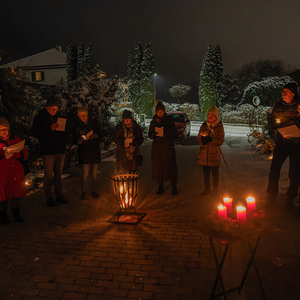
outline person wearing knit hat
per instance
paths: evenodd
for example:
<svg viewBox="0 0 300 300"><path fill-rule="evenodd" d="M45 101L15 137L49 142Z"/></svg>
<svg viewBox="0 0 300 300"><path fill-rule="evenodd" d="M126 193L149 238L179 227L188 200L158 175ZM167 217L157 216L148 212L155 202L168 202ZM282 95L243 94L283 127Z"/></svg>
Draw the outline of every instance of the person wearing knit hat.
<svg viewBox="0 0 300 300"><path fill-rule="evenodd" d="M99 194L97 192L98 187L97 184L97 176L98 166L101 161L101 153L100 148L101 138L101 131L99 123L94 119L88 117L88 110L84 107L79 107L77 110L79 121L75 124L73 133L74 143L78 145L78 159L82 169L81 182L81 198L84 200L88 200L92 197L95 198L99 198ZM91 181L88 180L89 174L90 174Z"/></svg>
<svg viewBox="0 0 300 300"><path fill-rule="evenodd" d="M114 131L113 138L113 142L117 145L116 162L116 172L120 174L121 173L131 173L136 171L138 166L142 165L142 156L138 153L139 147L143 142L144 139L141 128L135 120L133 120L131 111L124 109L122 116L122 120L116 127Z"/></svg>
<svg viewBox="0 0 300 300"><path fill-rule="evenodd" d="M164 193L164 181L170 180L172 189L171 192L172 195L177 195L177 176L178 178L177 169L176 156L174 142L174 138L177 134L177 132L173 118L165 113L165 107L160 99L158 100L155 108L156 112L150 124L148 134L149 138L153 140L151 154L152 179L157 180L158 184L158 188L156 192L158 195Z"/></svg>
<svg viewBox="0 0 300 300"><path fill-rule="evenodd" d="M298 128L300 123L299 112L299 98L296 83L287 83L282 90L282 99L275 104L271 116L271 124L272 128L275 132L275 143L276 145L273 152L273 157L270 169L267 191L268 195L266 204L273 207L276 201L278 193L278 184L283 163L289 158L289 174L290 184L287 193L287 197L285 205L285 209L290 210L294 209L294 199L297 195L300 181L300 137L296 136L290 136L285 132L285 128L296 125ZM300 210L297 206L295 213L300 215Z"/></svg>
<svg viewBox="0 0 300 300"><path fill-rule="evenodd" d="M15 222L19 223L24 222L23 218L20 215L20 203L22 198L26 195L25 180L24 170L21 162L25 160L28 154L27 150L19 137L13 135L10 131L10 126L8 121L4 118L0 117L0 193L0 223L3 225L8 225L9 223L7 216L7 208L10 206ZM19 150L14 150L10 149L10 146L20 144Z"/></svg>
<svg viewBox="0 0 300 300"><path fill-rule="evenodd" d="M44 190L46 198L46 202L47 206L52 207L56 206L58 202L64 204L68 203L62 193L62 174L65 157L66 145L68 138L68 134L71 128L67 119L61 116L58 111L59 100L54 97L47 100L45 107L34 117L32 129L34 138L35 137L39 140L40 146L40 150L43 161L44 169ZM54 182L54 192L56 197L56 203L53 198L52 187Z"/></svg>
<svg viewBox="0 0 300 300"><path fill-rule="evenodd" d="M212 174L213 182L213 192L215 195L218 193L219 181L219 167L221 163L221 152L220 147L224 141L224 130L222 122L219 121L218 117L219 113L218 108L214 105L207 113L207 121L201 125L197 139L200 145L197 163L201 165L203 170L204 178L204 184L205 188L201 195L205 196L211 194L210 174Z"/></svg>

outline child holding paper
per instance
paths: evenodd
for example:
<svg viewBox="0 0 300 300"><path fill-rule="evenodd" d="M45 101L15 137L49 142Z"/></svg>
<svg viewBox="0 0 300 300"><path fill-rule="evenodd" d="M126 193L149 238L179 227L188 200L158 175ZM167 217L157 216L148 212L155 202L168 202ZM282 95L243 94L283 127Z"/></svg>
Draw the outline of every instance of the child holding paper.
<svg viewBox="0 0 300 300"><path fill-rule="evenodd" d="M9 224L7 216L7 209L10 205L15 222L20 223L24 221L19 212L20 201L26 194L24 170L20 161L26 159L28 153L19 137L13 136L10 131L10 126L8 121L4 118L0 118L0 193L0 221L3 226ZM14 145L16 147L10 147Z"/></svg>

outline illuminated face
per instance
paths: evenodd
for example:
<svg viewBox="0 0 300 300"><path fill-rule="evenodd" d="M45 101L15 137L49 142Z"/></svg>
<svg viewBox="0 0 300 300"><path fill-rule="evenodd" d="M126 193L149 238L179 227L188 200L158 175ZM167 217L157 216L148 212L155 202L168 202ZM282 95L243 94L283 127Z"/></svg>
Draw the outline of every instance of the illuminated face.
<svg viewBox="0 0 300 300"><path fill-rule="evenodd" d="M166 113L162 110L158 110L156 113L159 118L164 117L162 116Z"/></svg>
<svg viewBox="0 0 300 300"><path fill-rule="evenodd" d="M212 123L217 119L215 115L211 114L207 114L207 119L209 123Z"/></svg>
<svg viewBox="0 0 300 300"><path fill-rule="evenodd" d="M132 121L132 119L130 118L124 118L123 121L126 126L130 125Z"/></svg>
<svg viewBox="0 0 300 300"><path fill-rule="evenodd" d="M9 137L9 132L10 128L5 126L0 126L0 138L5 140L6 139Z"/></svg>
<svg viewBox="0 0 300 300"><path fill-rule="evenodd" d="M58 106L47 106L45 107L48 113L52 116L53 116L57 113L58 109Z"/></svg>
<svg viewBox="0 0 300 300"><path fill-rule="evenodd" d="M289 89L288 88L284 88L282 92L282 97L285 102L289 104L290 103L292 102L295 94Z"/></svg>
<svg viewBox="0 0 300 300"><path fill-rule="evenodd" d="M88 118L88 114L84 112L80 112L78 115L79 119L84 123L86 123Z"/></svg>

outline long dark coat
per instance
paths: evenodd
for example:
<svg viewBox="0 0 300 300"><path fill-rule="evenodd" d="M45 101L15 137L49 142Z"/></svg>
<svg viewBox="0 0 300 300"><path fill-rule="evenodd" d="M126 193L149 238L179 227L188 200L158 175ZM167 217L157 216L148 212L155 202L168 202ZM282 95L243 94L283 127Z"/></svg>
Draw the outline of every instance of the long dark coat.
<svg viewBox="0 0 300 300"><path fill-rule="evenodd" d="M133 124L133 134L134 138L133 143L136 148L135 152L133 154L133 160L128 160L126 156L125 151L124 140L125 140L124 136L123 123L121 122L116 126L113 137L113 142L117 145L116 160L116 169L119 171L135 171L137 167L137 159L138 147L142 144L144 139L142 133L141 128L137 123L136 121L132 120Z"/></svg>
<svg viewBox="0 0 300 300"><path fill-rule="evenodd" d="M224 140L224 130L222 122L217 123L216 125L212 127L212 129L208 126L206 122L205 122L201 125L200 129L197 139L200 145L199 153L198 156L197 163L203 166L206 166L219 167L221 163L221 153L220 146L223 144ZM204 144L201 138L200 133L203 131L209 131L208 135L211 139L210 143Z"/></svg>
<svg viewBox="0 0 300 300"><path fill-rule="evenodd" d="M20 161L27 158L28 153L25 147L21 152L15 153L8 159L6 159L3 148L4 147L10 146L22 141L19 137L12 137L5 141L0 139L0 195L0 201L9 200L26 196L26 191L24 171L23 167Z"/></svg>
<svg viewBox="0 0 300 300"><path fill-rule="evenodd" d="M79 164L91 164L100 163L101 161L100 140L101 142L101 131L100 126L96 120L89 118L87 124L80 121L74 126L74 133L73 135L74 139L74 143L78 145L78 154ZM92 130L99 136L95 139L89 139L84 141L80 144L78 144L78 138L86 134Z"/></svg>
<svg viewBox="0 0 300 300"><path fill-rule="evenodd" d="M162 118L158 118L156 114L150 124L148 135L150 139L153 139L151 155L152 179L157 180L177 180L177 170L176 157L174 143L174 138L177 133L176 129L175 124L172 117L165 114ZM156 137L155 127L164 128L164 132L163 137Z"/></svg>

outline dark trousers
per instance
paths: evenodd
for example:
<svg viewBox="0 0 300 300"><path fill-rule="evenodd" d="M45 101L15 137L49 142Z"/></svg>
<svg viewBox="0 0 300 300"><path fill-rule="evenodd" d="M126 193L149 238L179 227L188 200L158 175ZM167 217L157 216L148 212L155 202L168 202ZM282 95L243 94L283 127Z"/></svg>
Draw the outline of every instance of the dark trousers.
<svg viewBox="0 0 300 300"><path fill-rule="evenodd" d="M82 193L88 192L91 191L95 192L97 187L97 183L96 181L97 177L98 163L96 164L82 164L82 170L81 189ZM88 188L88 175L91 174L91 189Z"/></svg>
<svg viewBox="0 0 300 300"><path fill-rule="evenodd" d="M12 209L16 209L20 207L20 203L22 198L16 198L8 200L0 201L0 211L3 211L7 209L8 207L8 206Z"/></svg>
<svg viewBox="0 0 300 300"><path fill-rule="evenodd" d="M280 145L274 147L273 158L270 170L269 177L269 181L267 189L268 195L268 199L272 201L276 200L278 193L278 183L280 176L280 172L283 164L288 157L290 160L289 165L289 169L290 185L287 193L288 197L293 199L297 196L299 183L300 183L300 145L295 144L291 142Z"/></svg>
<svg viewBox="0 0 300 300"><path fill-rule="evenodd" d="M62 174L64 163L65 154L53 154L49 155L44 155L42 156L44 167L44 188L45 194L47 199L52 197L52 185L54 182L54 190L56 197L62 195Z"/></svg>
<svg viewBox="0 0 300 300"><path fill-rule="evenodd" d="M219 167L203 166L201 167L203 168L204 180L205 190L210 190L210 173L212 174L213 180L213 186L214 190L217 190L219 186L219 173L218 171Z"/></svg>
<svg viewBox="0 0 300 300"><path fill-rule="evenodd" d="M172 189L175 190L177 189L177 179L172 179L171 182ZM158 183L159 189L163 190L164 188L164 181L162 180L158 180Z"/></svg>

